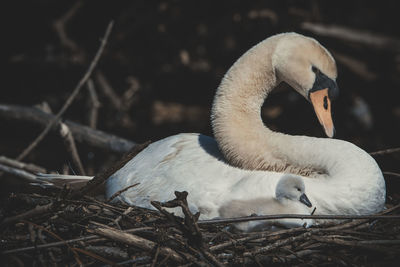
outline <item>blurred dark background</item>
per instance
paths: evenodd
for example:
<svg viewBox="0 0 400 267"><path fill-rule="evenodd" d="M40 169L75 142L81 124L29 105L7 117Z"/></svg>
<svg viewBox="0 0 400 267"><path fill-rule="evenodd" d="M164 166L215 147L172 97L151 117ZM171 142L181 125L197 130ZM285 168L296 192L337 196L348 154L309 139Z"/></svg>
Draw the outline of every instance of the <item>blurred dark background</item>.
<svg viewBox="0 0 400 267"><path fill-rule="evenodd" d="M400 82L400 23L396 1L231 1L182 1L104 1L94 0L84 1L16 0L3 7L2 39L3 65L0 103L32 106L46 102L53 112L57 113L86 70L98 48L106 27L112 19L115 23L112 33L92 80L101 105L96 128L137 142L154 141L179 132L198 132L212 136L209 120L210 108L214 93L223 75L239 56L255 44L276 33L295 31L315 38L332 52L337 62L339 73L337 82L341 90L339 99L334 103L334 120L338 138L352 142L369 152L399 146L399 132L400 107L398 93ZM262 112L265 123L273 129L286 133L324 137L323 132L309 103L286 85L282 85L268 98ZM38 125L0 118L0 154L15 158L42 131ZM65 150L57 134L51 133L25 160L59 172L71 171ZM119 156L78 143L78 149L87 172L93 175ZM88 88L84 88L63 117L87 125L90 99ZM394 154L375 157L384 171L400 172L399 155Z"/></svg>

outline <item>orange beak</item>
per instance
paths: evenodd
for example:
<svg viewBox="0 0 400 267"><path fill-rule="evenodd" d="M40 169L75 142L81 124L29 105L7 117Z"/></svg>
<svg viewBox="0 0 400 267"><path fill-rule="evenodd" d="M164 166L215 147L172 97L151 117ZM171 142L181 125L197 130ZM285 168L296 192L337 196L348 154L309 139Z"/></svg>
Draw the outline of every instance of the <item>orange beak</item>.
<svg viewBox="0 0 400 267"><path fill-rule="evenodd" d="M327 136L331 138L334 136L334 127L331 114L331 102L328 93L328 88L320 90L318 90L310 93L309 97L313 106L318 119L320 123L323 127Z"/></svg>

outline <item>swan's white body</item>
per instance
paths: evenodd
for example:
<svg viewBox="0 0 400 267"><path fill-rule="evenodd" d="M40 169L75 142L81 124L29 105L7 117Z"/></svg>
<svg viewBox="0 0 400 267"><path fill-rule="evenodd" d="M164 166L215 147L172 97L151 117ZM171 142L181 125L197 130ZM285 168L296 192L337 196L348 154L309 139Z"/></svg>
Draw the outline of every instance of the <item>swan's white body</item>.
<svg viewBox="0 0 400 267"><path fill-rule="evenodd" d="M330 109L331 88L336 86L336 66L334 60L327 50L314 40L295 33L287 33L268 38L245 53L228 71L217 91L212 110L212 121L215 139L197 134L180 134L163 139L150 145L109 178L106 184L106 193L107 197L135 183L141 184L124 192L117 198L133 205L151 208L150 200L165 201L174 198L173 191L189 191L188 201L193 211L200 210L202 219L212 218L220 216L218 209L226 203L234 199L250 200L256 198L273 197L277 181L286 173L298 174L303 177L309 199L316 209L315 214L369 214L379 212L384 208L385 198L385 183L380 169L374 160L364 151L351 143L340 140L302 136L291 136L271 131L262 122L260 112L261 107L269 92L282 81L286 82L302 95L310 100L328 136L332 136L334 128L331 120Z"/></svg>
<svg viewBox="0 0 400 267"><path fill-rule="evenodd" d="M235 199L247 200L274 196L277 182L285 174L276 172L253 170L246 170L231 166L224 161L216 142L212 137L196 134L179 134L161 140L150 145L107 180L106 189L106 197L110 197L118 191L136 183L141 184L124 192L118 198L128 204L151 208L150 200L165 201L174 199L174 191L189 191L188 200L192 211L201 211L201 219L208 219L220 216L218 210L223 204ZM292 153L303 153L304 160L317 159L323 163L329 165L330 176L323 175L318 177L303 177L308 197L316 210L315 214L371 214L382 210L385 200L385 186L380 169L372 158L364 151L350 143L340 140L315 138L303 136L291 136L295 139ZM304 147L299 147L294 144L300 144Z"/></svg>

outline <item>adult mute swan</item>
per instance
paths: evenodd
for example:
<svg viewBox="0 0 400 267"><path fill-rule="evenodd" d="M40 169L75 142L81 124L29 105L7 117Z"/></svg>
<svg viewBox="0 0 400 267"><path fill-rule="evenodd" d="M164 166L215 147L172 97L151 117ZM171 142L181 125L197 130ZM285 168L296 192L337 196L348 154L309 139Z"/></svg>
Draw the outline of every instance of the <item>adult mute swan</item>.
<svg viewBox="0 0 400 267"><path fill-rule="evenodd" d="M334 131L331 115L331 101L337 94L338 89L335 81L337 74L335 62L330 53L315 40L296 33L284 33L270 37L253 47L236 61L226 74L217 90L212 109L212 123L215 139L199 134L180 134L163 139L150 145L109 178L106 183L106 196L110 197L115 193L135 183L139 185L124 192L116 198L133 205L151 208L150 200L165 201L174 198L173 191L189 191L188 201L193 211L200 210L202 219L218 217L220 207L235 199L246 200L273 197L278 180L288 172L302 177L310 200L316 208L315 214L346 214L351 215L376 213L384 209L385 197L385 183L380 169L374 159L361 149L348 142L334 139L287 135L270 130L263 124L260 113L261 107L269 92L283 81L287 83L312 103L317 116L327 135L332 138Z"/></svg>
<svg viewBox="0 0 400 267"><path fill-rule="evenodd" d="M310 211L306 207L312 207L312 205L305 193L305 187L302 178L295 175L287 174L278 181L275 192L275 198L259 198L247 200L237 199L231 201L225 204L218 210L221 217L226 218L249 216L253 214L259 215L278 214L306 214ZM235 224L236 228L243 231L253 231L259 229L271 228L277 226L283 226L288 228L293 227L298 227L304 225L309 227L313 224L313 220L294 219L280 219L278 220L252 221L239 223Z"/></svg>

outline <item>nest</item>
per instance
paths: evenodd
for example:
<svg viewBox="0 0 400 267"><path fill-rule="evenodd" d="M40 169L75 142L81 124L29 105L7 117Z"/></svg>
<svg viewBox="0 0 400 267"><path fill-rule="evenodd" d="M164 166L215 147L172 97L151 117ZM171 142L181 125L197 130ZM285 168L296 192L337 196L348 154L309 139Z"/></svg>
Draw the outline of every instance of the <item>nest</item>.
<svg viewBox="0 0 400 267"><path fill-rule="evenodd" d="M247 233L231 231L232 220L214 220L204 221L198 220L198 214L190 213L186 199L187 192L175 192L176 199L165 203L151 202L159 211L154 211L120 203L112 203L87 196L73 197L69 189L65 189L57 191L39 194L27 193L12 194L2 203L1 212L2 218L2 262L7 266L52 266L63 265L74 266L81 265L88 266L141 265L162 266L166 265L207 266L240 265L319 265L366 265L370 266L395 264L400 258L400 228L398 222L400 205L392 205L380 215L366 219L343 220L338 223L317 227L305 228L301 227L276 231L268 231ZM180 207L185 217L178 217L164 209L171 207Z"/></svg>

